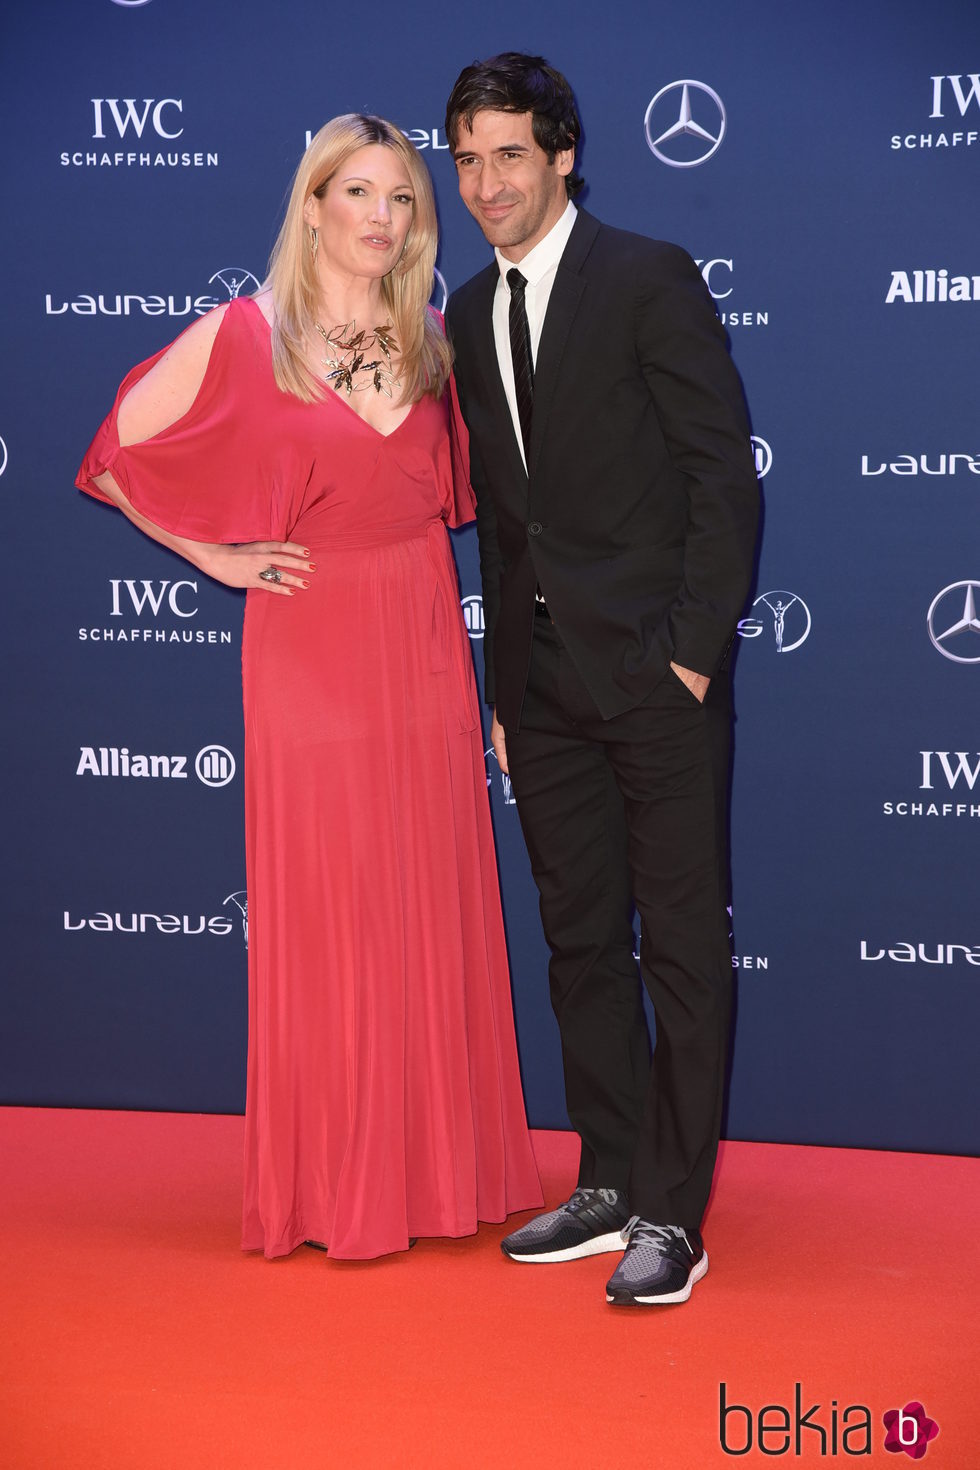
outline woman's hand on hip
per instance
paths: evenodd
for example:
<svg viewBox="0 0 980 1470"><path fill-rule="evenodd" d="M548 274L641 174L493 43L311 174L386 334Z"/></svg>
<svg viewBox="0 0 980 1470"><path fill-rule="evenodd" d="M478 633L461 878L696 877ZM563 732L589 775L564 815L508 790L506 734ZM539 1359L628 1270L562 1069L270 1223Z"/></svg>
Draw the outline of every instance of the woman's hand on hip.
<svg viewBox="0 0 980 1470"><path fill-rule="evenodd" d="M293 542L261 541L236 545L209 544L201 547L198 563L202 571L228 586L253 590L264 590L275 594L291 596L295 591L309 588L306 574L316 571L315 564L309 561L309 550ZM274 572L279 576L267 575Z"/></svg>

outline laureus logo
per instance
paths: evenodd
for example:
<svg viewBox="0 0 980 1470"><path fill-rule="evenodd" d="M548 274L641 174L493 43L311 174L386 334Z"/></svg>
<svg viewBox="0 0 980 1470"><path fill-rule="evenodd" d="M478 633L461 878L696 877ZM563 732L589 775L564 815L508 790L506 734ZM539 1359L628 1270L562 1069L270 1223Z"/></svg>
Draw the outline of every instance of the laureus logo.
<svg viewBox="0 0 980 1470"><path fill-rule="evenodd" d="M491 746L484 753L485 759L487 788L492 790L493 771L496 770L499 776L502 795L504 805L516 805L516 799L513 793L511 779L508 774L500 769L496 754Z"/></svg>
<svg viewBox="0 0 980 1470"><path fill-rule="evenodd" d="M231 903L238 909L241 915L243 939L247 949L248 943L248 905L247 890L238 890L230 894L223 902L223 907Z"/></svg>
<svg viewBox="0 0 980 1470"><path fill-rule="evenodd" d="M759 638L763 633L768 623L771 628L777 654L789 653L798 649L808 638L812 624L810 609L799 595L786 590L773 590L760 595L752 604L752 610L756 615L741 619L737 626L737 633L744 638ZM762 612L762 608L768 609L768 616Z"/></svg>
<svg viewBox="0 0 980 1470"><path fill-rule="evenodd" d="M220 283L226 292L229 300L237 299L244 289L247 294L259 291L261 287L261 283L253 273L243 268L222 268L209 278L208 284L213 286L216 282Z"/></svg>

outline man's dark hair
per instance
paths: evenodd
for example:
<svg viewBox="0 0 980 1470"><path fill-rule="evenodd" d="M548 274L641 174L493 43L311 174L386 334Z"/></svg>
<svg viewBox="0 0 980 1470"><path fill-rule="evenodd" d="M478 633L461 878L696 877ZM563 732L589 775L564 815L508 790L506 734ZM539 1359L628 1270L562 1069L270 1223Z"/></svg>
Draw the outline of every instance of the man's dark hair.
<svg viewBox="0 0 980 1470"><path fill-rule="evenodd" d="M534 140L553 164L557 152L571 149L574 153L582 137L582 128L573 92L565 77L542 58L517 52L506 52L483 62L475 62L460 72L447 103L445 131L450 148L455 152L461 123L471 130L475 115L482 110L531 114ZM583 188L584 180L573 170L565 179L567 194L571 198Z"/></svg>

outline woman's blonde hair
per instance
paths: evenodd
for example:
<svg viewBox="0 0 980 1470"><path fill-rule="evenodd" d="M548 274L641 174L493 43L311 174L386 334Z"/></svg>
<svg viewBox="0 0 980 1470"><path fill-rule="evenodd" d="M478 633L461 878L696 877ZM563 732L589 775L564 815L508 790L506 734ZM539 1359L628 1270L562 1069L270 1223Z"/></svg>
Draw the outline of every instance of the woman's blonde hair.
<svg viewBox="0 0 980 1470"><path fill-rule="evenodd" d="M391 148L404 163L414 195L413 217L400 263L382 279L382 292L399 355L399 372L405 402L414 403L427 393L440 397L448 378L453 354L434 313L428 309L438 240L436 209L430 176L416 149L394 125L373 115L345 114L326 123L313 138L296 171L283 223L271 254L265 288L271 288L275 309L272 339L274 375L279 388L309 402L324 396L324 385L307 364L305 346L317 309L318 283L310 246L310 231L303 218L305 204L312 194L321 200L333 175L350 155L364 146L376 144Z"/></svg>

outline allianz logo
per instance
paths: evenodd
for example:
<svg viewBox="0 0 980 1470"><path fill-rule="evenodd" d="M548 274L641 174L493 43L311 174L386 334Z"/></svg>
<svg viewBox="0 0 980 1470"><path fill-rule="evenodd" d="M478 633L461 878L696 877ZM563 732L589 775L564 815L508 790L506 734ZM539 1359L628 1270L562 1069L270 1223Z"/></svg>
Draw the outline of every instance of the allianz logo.
<svg viewBox="0 0 980 1470"><path fill-rule="evenodd" d="M860 961L878 962L886 959L895 963L911 964L920 963L949 966L962 962L975 966L980 965L980 945L974 946L956 944L900 942L889 948L879 948L862 939L860 943Z"/></svg>
<svg viewBox="0 0 980 1470"><path fill-rule="evenodd" d="M878 461L878 457L865 454L861 457L861 477L872 477L886 474L904 476L915 476L920 474L937 477L957 475L960 463L970 473L980 476L980 456L967 453L941 453L932 457L928 454L917 455L903 454L890 461Z"/></svg>
<svg viewBox="0 0 980 1470"><path fill-rule="evenodd" d="M212 916L149 912L129 913L98 911L91 915L74 918L69 910L64 910L64 931L77 931L90 930L101 933L118 933L135 934L156 933L171 935L195 936L204 934L221 937L231 934L235 926L233 920L226 915Z"/></svg>
<svg viewBox="0 0 980 1470"><path fill-rule="evenodd" d="M461 607L464 621L470 640L483 640L485 633L485 622L482 594L471 594L461 598Z"/></svg>
<svg viewBox="0 0 980 1470"><path fill-rule="evenodd" d="M130 752L128 747L81 747L75 775L110 778L182 780L189 777L188 756L177 754L147 754ZM212 744L202 748L194 759L193 770L201 783L213 788L229 785L236 773L236 762L233 754L224 746Z"/></svg>
<svg viewBox="0 0 980 1470"><path fill-rule="evenodd" d="M891 272L891 283L885 298L886 304L893 304L897 301L911 304L980 301L980 275L950 275L947 269L928 269L911 271L897 270Z"/></svg>

